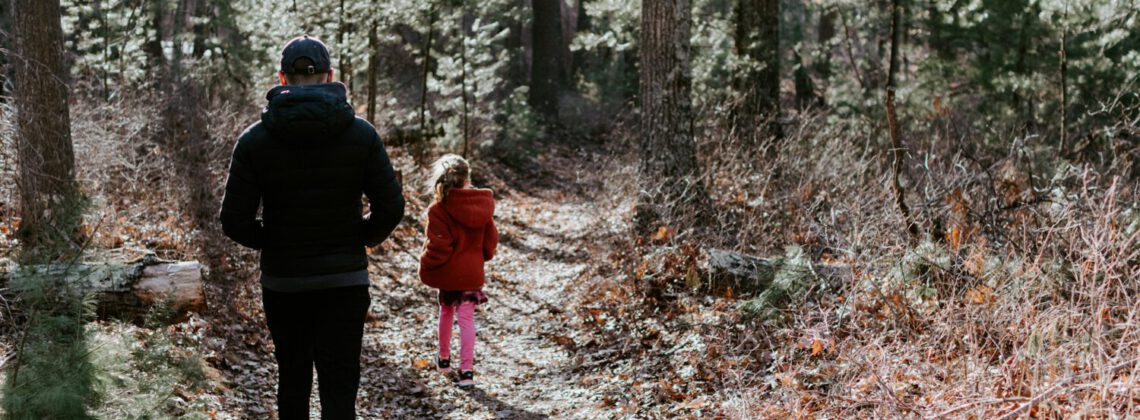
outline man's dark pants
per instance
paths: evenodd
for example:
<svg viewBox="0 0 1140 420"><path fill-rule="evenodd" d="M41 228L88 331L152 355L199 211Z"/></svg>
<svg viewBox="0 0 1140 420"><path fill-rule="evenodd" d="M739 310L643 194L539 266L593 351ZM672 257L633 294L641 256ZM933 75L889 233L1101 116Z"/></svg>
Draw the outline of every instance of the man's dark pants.
<svg viewBox="0 0 1140 420"><path fill-rule="evenodd" d="M275 348L274 353L278 364L279 378L277 397L280 420L305 419L309 418L309 404L314 364L318 375L322 420L351 419L355 418L355 405L360 375L360 359L364 321L370 302L368 286L351 286L330 289L290 293L278 292L263 288L263 302L267 322Z"/></svg>

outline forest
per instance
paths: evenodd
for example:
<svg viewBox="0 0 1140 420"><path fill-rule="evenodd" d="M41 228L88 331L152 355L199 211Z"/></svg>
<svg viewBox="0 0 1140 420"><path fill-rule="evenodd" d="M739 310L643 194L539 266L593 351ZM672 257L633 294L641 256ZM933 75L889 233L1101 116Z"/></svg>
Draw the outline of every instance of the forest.
<svg viewBox="0 0 1140 420"><path fill-rule="evenodd" d="M322 199L283 204L264 176L241 169L292 165L294 187L318 198L352 186L316 184L326 150L279 140L301 135L267 128L274 107L312 90L284 65L292 39L306 35L328 46L328 69L311 53L307 75L328 76L354 126L379 135L371 151L332 162L331 173L355 172L355 162L380 156L398 190L384 202L368 188L350 193L350 225L372 228L383 214L399 222L376 247L354 238L369 298L360 346L355 418L1140 418L1140 0L3 0L0 11L0 417L18 419L285 419L286 401L315 418L341 418L324 409L337 393L318 353L310 402L282 397L284 328L266 320L281 292L266 286L279 244L327 233L307 224ZM492 190L497 247L484 248L486 302L478 305L474 388L441 373L444 290L423 280L433 209L447 204L438 164L456 154L469 163L469 185ZM245 182L263 188L246 209L260 251L224 224ZM302 129L314 143L341 141L340 134ZM461 305L458 338L468 340ZM282 229L284 218L307 228Z"/></svg>

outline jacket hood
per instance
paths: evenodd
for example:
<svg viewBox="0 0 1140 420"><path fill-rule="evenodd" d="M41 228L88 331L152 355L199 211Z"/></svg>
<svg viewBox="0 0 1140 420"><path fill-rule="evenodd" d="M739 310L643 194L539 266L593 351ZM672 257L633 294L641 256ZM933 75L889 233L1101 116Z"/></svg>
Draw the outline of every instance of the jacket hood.
<svg viewBox="0 0 1140 420"><path fill-rule="evenodd" d="M347 100L347 90L341 82L299 86L278 86L270 90L266 96L268 103L262 113L261 120L270 133L277 139L294 144L316 143L325 138L338 136L353 124L355 113Z"/></svg>
<svg viewBox="0 0 1140 420"><path fill-rule="evenodd" d="M448 193L443 205L444 210L450 215L452 219L469 228L482 228L492 221L495 205L492 191L488 189L452 189Z"/></svg>

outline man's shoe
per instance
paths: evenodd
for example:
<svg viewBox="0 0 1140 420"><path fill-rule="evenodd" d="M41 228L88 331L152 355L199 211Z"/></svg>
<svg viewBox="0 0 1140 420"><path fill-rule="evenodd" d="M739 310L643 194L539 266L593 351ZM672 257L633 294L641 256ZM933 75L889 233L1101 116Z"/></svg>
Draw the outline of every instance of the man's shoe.
<svg viewBox="0 0 1140 420"><path fill-rule="evenodd" d="M461 371L459 374L459 379L457 382L458 386L463 389L469 389L475 387L474 375L473 371L467 370L469 371Z"/></svg>

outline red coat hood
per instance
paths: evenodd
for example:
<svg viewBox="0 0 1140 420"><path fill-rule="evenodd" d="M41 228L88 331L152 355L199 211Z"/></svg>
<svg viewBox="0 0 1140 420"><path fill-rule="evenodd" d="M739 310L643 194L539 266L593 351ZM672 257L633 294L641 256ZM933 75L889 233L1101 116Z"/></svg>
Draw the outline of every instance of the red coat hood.
<svg viewBox="0 0 1140 420"><path fill-rule="evenodd" d="M482 228L492 221L495 205L492 191L488 189L454 189L449 191L442 205L444 209L450 216L454 220L468 228Z"/></svg>

